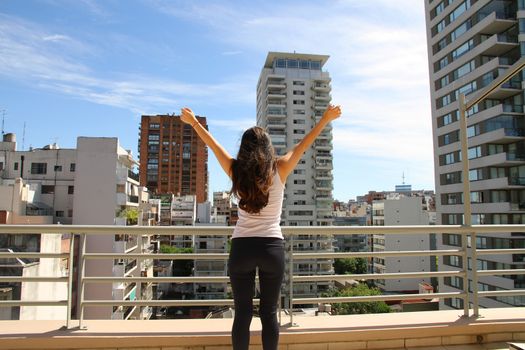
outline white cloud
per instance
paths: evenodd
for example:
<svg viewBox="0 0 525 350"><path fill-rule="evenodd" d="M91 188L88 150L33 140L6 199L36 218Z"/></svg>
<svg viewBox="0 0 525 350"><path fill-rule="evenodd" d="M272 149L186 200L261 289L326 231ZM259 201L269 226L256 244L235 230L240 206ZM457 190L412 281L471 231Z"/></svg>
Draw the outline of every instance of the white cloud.
<svg viewBox="0 0 525 350"><path fill-rule="evenodd" d="M160 107L175 109L181 108L181 103L211 105L224 103L225 97L232 103L246 103L254 100L251 81L244 76L232 77L228 80L218 84L198 84L179 82L158 77L123 74L114 79L100 76L77 58L67 56L75 53L88 51L89 47L67 36L45 33L45 29L13 17L0 14L0 74L14 79L96 103L128 109L136 113L157 112ZM62 43L59 48L52 46L57 42Z"/></svg>
<svg viewBox="0 0 525 350"><path fill-rule="evenodd" d="M71 39L67 36L65 35L55 34L53 35L49 35L42 38L42 40L47 41L59 42L60 41L70 40Z"/></svg>

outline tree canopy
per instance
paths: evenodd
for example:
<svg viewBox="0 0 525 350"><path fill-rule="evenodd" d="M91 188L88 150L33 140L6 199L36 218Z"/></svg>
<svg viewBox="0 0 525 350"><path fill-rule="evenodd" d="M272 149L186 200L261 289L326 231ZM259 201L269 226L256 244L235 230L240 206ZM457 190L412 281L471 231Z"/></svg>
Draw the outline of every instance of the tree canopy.
<svg viewBox="0 0 525 350"><path fill-rule="evenodd" d="M332 303L332 313L339 315L354 314L377 313L388 313L392 311L387 304L381 300L376 302L358 302L336 303ZM360 283L355 286L339 290L335 289L330 291L322 296L329 297L345 297L362 296L381 295L381 291L377 288L373 287L371 288L365 283Z"/></svg>

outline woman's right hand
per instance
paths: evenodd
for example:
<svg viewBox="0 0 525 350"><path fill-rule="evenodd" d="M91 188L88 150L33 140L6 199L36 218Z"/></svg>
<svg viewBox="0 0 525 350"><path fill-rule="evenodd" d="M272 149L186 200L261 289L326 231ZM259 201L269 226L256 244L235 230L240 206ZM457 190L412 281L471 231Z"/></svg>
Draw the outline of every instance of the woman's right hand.
<svg viewBox="0 0 525 350"><path fill-rule="evenodd" d="M330 104L324 113L322 118L328 122L330 122L338 118L341 114L341 109L339 105L335 106Z"/></svg>
<svg viewBox="0 0 525 350"><path fill-rule="evenodd" d="M198 121L195 116L194 112L189 108L187 107L185 107L181 109L181 119L184 123L192 125L192 126L196 124Z"/></svg>

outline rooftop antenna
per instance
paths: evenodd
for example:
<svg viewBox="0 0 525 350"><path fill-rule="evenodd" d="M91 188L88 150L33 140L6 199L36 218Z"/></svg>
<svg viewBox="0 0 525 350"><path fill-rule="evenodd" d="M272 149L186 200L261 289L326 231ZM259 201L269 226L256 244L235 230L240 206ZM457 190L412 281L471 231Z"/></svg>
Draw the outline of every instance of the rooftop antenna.
<svg viewBox="0 0 525 350"><path fill-rule="evenodd" d="M2 128L1 126L2 137L5 133L4 129L5 123L5 118L6 110L4 109L0 110L2 111Z"/></svg>
<svg viewBox="0 0 525 350"><path fill-rule="evenodd" d="M402 177L402 183L404 186L405 182L405 175L403 170Z"/></svg>
<svg viewBox="0 0 525 350"><path fill-rule="evenodd" d="M23 126L22 143L22 151L24 151L25 147L25 137L26 127L26 123L25 120Z"/></svg>

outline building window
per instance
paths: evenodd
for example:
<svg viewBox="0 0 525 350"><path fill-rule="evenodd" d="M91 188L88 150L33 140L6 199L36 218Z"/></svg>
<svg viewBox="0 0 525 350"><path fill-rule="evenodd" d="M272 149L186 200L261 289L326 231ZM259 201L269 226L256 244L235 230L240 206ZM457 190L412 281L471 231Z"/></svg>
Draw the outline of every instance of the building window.
<svg viewBox="0 0 525 350"><path fill-rule="evenodd" d="M56 211L55 214L56 217L64 217L64 211Z"/></svg>
<svg viewBox="0 0 525 350"><path fill-rule="evenodd" d="M55 190L55 186L51 185L42 185L41 188L41 193L44 194L54 194Z"/></svg>
<svg viewBox="0 0 525 350"><path fill-rule="evenodd" d="M305 105L305 101L303 100L293 100L293 104L296 105Z"/></svg>
<svg viewBox="0 0 525 350"><path fill-rule="evenodd" d="M70 166L70 172L75 172L76 168L76 164L75 163L71 163Z"/></svg>
<svg viewBox="0 0 525 350"><path fill-rule="evenodd" d="M294 90L293 93L293 95L305 95L305 91L301 90Z"/></svg>
<svg viewBox="0 0 525 350"><path fill-rule="evenodd" d="M475 169L469 170L469 181L476 181L483 180L484 178L483 173L483 169L481 168L477 168L479 169Z"/></svg>
<svg viewBox="0 0 525 350"><path fill-rule="evenodd" d="M305 120L303 119L294 119L293 122L293 124L305 124Z"/></svg>
<svg viewBox="0 0 525 350"><path fill-rule="evenodd" d="M57 172L61 172L62 170L62 166L58 165L55 165L54 167L54 171Z"/></svg>
<svg viewBox="0 0 525 350"><path fill-rule="evenodd" d="M444 256L443 259L443 263L450 266L457 267L462 267L462 256L452 255L450 256Z"/></svg>
<svg viewBox="0 0 525 350"><path fill-rule="evenodd" d="M477 146L468 149L468 159L472 159L482 157L481 146Z"/></svg>
<svg viewBox="0 0 525 350"><path fill-rule="evenodd" d="M156 123L150 123L149 126L150 129L160 129L160 124Z"/></svg>
<svg viewBox="0 0 525 350"><path fill-rule="evenodd" d="M73 217L73 210L72 209L68 209L68 217Z"/></svg>
<svg viewBox="0 0 525 350"><path fill-rule="evenodd" d="M31 163L31 174L47 174L47 163Z"/></svg>
<svg viewBox="0 0 525 350"><path fill-rule="evenodd" d="M444 245L456 246L460 247L461 245L461 236L458 234L443 234L442 239Z"/></svg>
<svg viewBox="0 0 525 350"><path fill-rule="evenodd" d="M306 180L298 179L296 180L294 180L293 183L298 185L302 185L306 184Z"/></svg>
<svg viewBox="0 0 525 350"><path fill-rule="evenodd" d="M16 162L14 164L14 170L17 171L19 166L19 164L20 163Z"/></svg>
<svg viewBox="0 0 525 350"><path fill-rule="evenodd" d="M293 112L293 114L301 115L305 115L305 110L303 109L294 109Z"/></svg>
<svg viewBox="0 0 525 350"><path fill-rule="evenodd" d="M305 82L303 81L293 81L293 85L296 86L305 86Z"/></svg>
<svg viewBox="0 0 525 350"><path fill-rule="evenodd" d="M68 194L74 194L74 186L68 186Z"/></svg>
<svg viewBox="0 0 525 350"><path fill-rule="evenodd" d="M305 130L301 129L294 129L293 132L295 134L303 134L303 135L305 134Z"/></svg>

